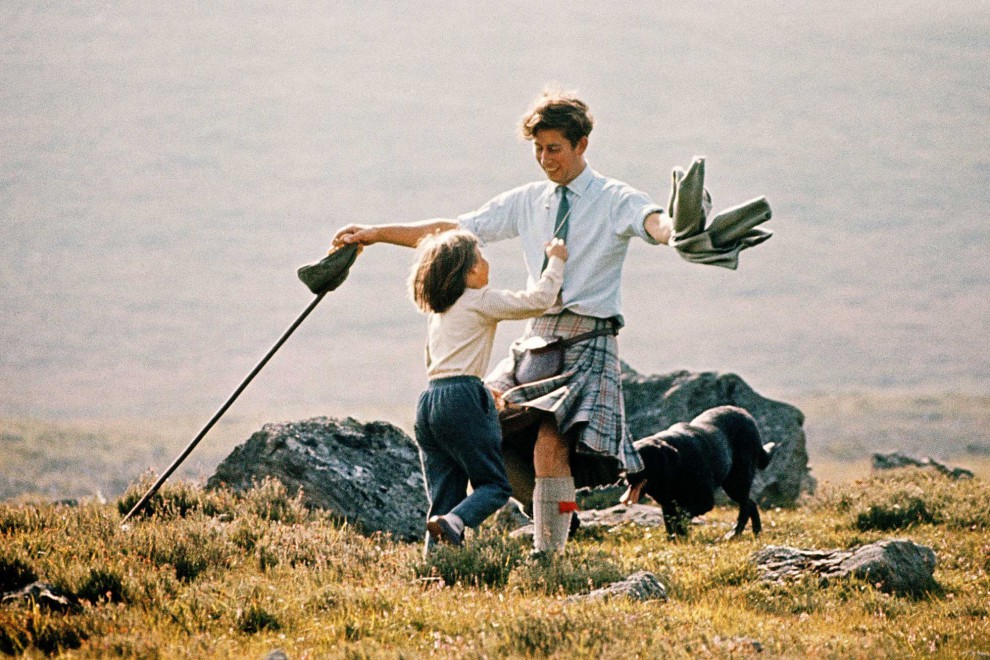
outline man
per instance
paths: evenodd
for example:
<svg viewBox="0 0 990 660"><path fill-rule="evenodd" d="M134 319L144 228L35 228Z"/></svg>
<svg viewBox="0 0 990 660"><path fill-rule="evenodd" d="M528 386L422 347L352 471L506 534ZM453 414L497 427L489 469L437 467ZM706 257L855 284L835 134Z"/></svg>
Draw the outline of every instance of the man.
<svg viewBox="0 0 990 660"><path fill-rule="evenodd" d="M436 219L410 224L348 225L334 235L334 245L386 243L412 247L426 234L461 227L486 242L520 237L530 283L537 281L544 266L544 244L555 236L565 238L570 256L565 268L563 289L555 307L528 325L525 336L570 337L598 330L601 334L567 348L562 374L536 383L517 385L513 377L515 361L510 355L486 378L487 384L507 402L527 405L545 412L539 422L532 459L535 482L533 486L534 547L538 551L561 550L566 542L575 501L575 484L570 465L574 453L615 459L627 472L638 472L642 466L625 426L616 333L622 323L620 291L622 269L630 239L637 237L653 244L669 244L674 233L671 218L644 193L594 172L584 159L594 121L585 104L570 93L546 90L520 122L523 136L532 142L536 159L549 181L529 183L498 196L476 211L451 219ZM518 474L513 494L524 501L527 497L525 482L517 488Z"/></svg>

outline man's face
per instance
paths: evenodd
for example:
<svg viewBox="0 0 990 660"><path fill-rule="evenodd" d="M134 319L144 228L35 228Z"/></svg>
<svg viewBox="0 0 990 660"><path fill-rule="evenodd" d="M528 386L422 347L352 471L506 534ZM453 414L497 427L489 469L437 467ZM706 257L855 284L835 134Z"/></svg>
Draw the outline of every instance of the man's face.
<svg viewBox="0 0 990 660"><path fill-rule="evenodd" d="M550 180L560 185L565 185L569 183L581 173L585 167L585 162L583 156L587 146L588 140L587 136L581 138L576 145L572 145L559 129L546 129L536 132L533 141L535 158Z"/></svg>

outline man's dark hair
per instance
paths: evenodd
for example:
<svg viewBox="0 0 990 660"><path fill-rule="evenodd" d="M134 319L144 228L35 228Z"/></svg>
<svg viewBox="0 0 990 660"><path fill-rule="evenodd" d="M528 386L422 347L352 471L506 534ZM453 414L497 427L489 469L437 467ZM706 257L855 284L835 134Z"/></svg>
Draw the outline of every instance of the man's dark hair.
<svg viewBox="0 0 990 660"><path fill-rule="evenodd" d="M587 105L575 96L573 92L566 92L556 88L547 87L535 101L533 107L521 118L520 125L522 136L531 141L539 131L550 129L560 130L573 147L577 145L581 138L590 135L594 121Z"/></svg>

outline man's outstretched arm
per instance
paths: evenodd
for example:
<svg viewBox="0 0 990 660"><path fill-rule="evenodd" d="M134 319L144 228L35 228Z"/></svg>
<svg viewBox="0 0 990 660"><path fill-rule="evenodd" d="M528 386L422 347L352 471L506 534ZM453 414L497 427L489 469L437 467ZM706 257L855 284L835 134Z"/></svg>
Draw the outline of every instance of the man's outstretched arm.
<svg viewBox="0 0 990 660"><path fill-rule="evenodd" d="M363 225L355 224L347 225L336 232L332 240L333 247L338 247L342 245L356 243L363 245L370 245L376 243L386 243L408 247L415 247L424 236L435 233L457 228L458 224L455 220L441 219L432 219L420 222L405 224Z"/></svg>

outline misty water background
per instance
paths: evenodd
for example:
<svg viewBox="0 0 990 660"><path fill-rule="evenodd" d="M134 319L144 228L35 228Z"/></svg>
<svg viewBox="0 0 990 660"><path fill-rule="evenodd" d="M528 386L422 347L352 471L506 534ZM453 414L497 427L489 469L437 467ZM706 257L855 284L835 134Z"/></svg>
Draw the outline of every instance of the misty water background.
<svg viewBox="0 0 990 660"><path fill-rule="evenodd" d="M516 120L548 80L579 90L598 119L587 156L592 167L666 201L671 168L704 154L716 210L765 194L773 206L773 240L743 254L738 272L689 264L668 248L635 243L626 266L621 356L643 374L685 369L736 372L763 395L783 399L806 392L885 390L990 393L990 222L990 74L990 2L660 3L628 2L524 3L3 2L0 13L0 415L51 419L208 418L312 298L294 270L324 255L334 229L350 222L410 221L468 212L503 190L541 177L529 145L517 137ZM320 414L409 419L423 381L424 320L408 300L404 285L412 251L377 245L361 255L344 287L329 295L239 400L231 413L271 421ZM487 247L496 286L524 286L520 246L511 242ZM522 326L508 323L499 330L496 358Z"/></svg>

